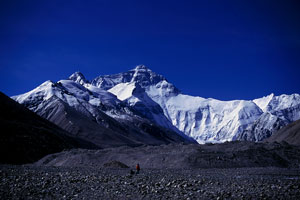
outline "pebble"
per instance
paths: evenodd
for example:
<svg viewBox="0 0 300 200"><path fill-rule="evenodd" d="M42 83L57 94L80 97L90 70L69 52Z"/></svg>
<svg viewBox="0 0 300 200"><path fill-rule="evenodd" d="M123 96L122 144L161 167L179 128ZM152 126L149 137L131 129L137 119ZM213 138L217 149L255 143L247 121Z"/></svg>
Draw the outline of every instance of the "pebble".
<svg viewBox="0 0 300 200"><path fill-rule="evenodd" d="M167 170L145 169L138 175L134 175L128 178L128 169L112 169L86 168L50 167L22 166L0 165L0 199L108 199L300 199L299 184L300 186L300 169L266 168L215 169L196 169L191 170L169 169Z"/></svg>

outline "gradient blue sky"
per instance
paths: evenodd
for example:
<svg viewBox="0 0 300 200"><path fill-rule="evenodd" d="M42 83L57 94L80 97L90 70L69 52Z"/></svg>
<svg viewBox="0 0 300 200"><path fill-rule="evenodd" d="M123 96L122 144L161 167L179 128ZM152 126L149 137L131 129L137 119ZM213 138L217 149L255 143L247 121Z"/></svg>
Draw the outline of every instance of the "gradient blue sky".
<svg viewBox="0 0 300 200"><path fill-rule="evenodd" d="M179 1L159 1L151 0L123 1L105 0L65 1L43 0L15 1L1 1L0 6L0 90L10 96L26 92L34 88L46 80L56 81L67 78L71 73L80 70L89 80L99 75L117 73L126 71L140 64L144 64L155 72L163 75L184 93L198 96L215 98L223 100L242 99L252 99L273 93L277 95L282 94L300 93L300 5L299 1L222 1L191 1L187 0Z"/></svg>

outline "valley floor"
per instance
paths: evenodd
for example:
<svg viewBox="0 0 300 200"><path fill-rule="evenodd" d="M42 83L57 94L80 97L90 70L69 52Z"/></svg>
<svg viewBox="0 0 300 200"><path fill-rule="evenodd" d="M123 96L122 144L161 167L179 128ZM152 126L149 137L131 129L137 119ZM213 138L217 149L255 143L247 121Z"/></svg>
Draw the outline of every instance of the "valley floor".
<svg viewBox="0 0 300 200"><path fill-rule="evenodd" d="M261 168L242 168L220 169L193 169L189 170L167 169L142 169L139 174L130 175L130 169L108 169L85 167L78 168L74 167L19 166L5 165L0 165L0 199L300 199L300 169L275 168L271 167Z"/></svg>

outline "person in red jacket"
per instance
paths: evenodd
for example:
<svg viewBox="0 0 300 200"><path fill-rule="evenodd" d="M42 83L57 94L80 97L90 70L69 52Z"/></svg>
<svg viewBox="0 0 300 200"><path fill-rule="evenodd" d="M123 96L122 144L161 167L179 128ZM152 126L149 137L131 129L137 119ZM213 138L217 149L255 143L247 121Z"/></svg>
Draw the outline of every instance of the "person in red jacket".
<svg viewBox="0 0 300 200"><path fill-rule="evenodd" d="M138 163L136 166L136 174L139 174L140 169L140 165Z"/></svg>

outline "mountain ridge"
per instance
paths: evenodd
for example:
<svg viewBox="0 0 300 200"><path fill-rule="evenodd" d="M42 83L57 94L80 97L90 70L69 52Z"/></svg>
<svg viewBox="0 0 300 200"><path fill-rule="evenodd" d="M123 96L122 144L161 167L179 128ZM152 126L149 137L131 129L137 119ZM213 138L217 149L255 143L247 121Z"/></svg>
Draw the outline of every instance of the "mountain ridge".
<svg viewBox="0 0 300 200"><path fill-rule="evenodd" d="M160 126L173 131L180 135L183 133L188 137L195 139L199 143L215 142L214 143L236 140L244 140L259 141L269 136L280 127L295 120L300 119L300 95L296 94L275 96L273 93L264 97L252 100L239 100L223 101L211 98L205 98L192 96L184 94L164 77L154 72L142 64L126 72L110 75L102 75L90 80L86 80L83 74L79 72L75 72L69 77L69 81L71 81L83 87L82 90L93 91L92 93L83 97L77 91L78 98L82 99L87 98L85 102L89 104L102 103L102 99L110 94L110 100L121 105L129 112L130 108L136 111L143 117ZM259 127L264 127L266 123L263 119L259 120L264 113L269 113L283 122L278 126L274 124L269 124L262 136L256 137L258 131L252 126ZM119 108L114 107L110 110L114 112L105 111L106 114L115 119L128 118L127 114L118 111ZM22 99L27 98L26 94L12 97L22 104ZM101 96L97 96L98 93L106 94ZM65 79L57 82L64 83ZM72 101L67 103L72 105Z"/></svg>
<svg viewBox="0 0 300 200"><path fill-rule="evenodd" d="M128 106L126 102L119 101L115 95L107 91L89 84L88 81L82 81L84 77L81 73L77 72L69 77L73 80L61 80L55 83L51 81L46 81L38 87L27 93L12 98L26 106L43 117L55 123L61 127L70 131L76 136L87 139L99 146L104 147L110 147L126 145L134 146L146 144L156 145L161 144L165 144L175 142L195 142L182 133L175 128L171 129L165 128L152 123L133 107Z"/></svg>

